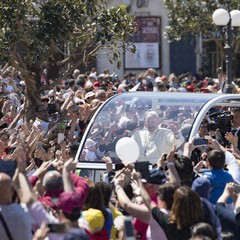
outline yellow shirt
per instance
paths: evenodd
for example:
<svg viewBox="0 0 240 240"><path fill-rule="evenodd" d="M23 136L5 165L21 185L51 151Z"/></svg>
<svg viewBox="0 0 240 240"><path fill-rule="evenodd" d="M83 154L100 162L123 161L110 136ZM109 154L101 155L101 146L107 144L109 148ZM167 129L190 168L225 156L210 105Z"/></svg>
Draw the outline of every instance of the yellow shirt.
<svg viewBox="0 0 240 240"><path fill-rule="evenodd" d="M109 209L111 210L113 218L113 221L116 217L121 216L122 216L122 213L112 206L110 206ZM114 226L113 226L111 230L111 239L113 240L117 240L116 235L116 230Z"/></svg>

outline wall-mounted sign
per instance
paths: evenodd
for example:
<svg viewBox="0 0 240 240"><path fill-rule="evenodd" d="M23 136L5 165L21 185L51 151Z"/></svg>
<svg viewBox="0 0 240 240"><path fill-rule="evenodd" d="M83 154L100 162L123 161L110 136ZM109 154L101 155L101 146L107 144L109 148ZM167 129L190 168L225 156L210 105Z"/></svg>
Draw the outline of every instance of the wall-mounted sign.
<svg viewBox="0 0 240 240"><path fill-rule="evenodd" d="M160 17L136 17L135 23L137 28L137 32L133 35L131 40L136 47L136 51L134 54L128 51L125 54L125 69L143 69L152 67L157 69L160 68L160 38L161 40L160 33Z"/></svg>

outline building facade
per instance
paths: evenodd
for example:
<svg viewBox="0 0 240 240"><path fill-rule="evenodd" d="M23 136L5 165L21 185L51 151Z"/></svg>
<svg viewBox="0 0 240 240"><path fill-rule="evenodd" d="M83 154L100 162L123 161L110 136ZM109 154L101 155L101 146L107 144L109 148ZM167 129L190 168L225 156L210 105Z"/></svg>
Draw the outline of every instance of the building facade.
<svg viewBox="0 0 240 240"><path fill-rule="evenodd" d="M197 61L199 55L196 50L196 41L189 36L189 39L181 41L170 43L165 33L165 29L168 24L167 10L165 7L163 0L109 0L109 6L113 6L123 4L127 5L128 7L129 14L134 15L139 26L139 29L133 38L136 48L136 52L134 55L127 52L126 54L122 54L122 65L119 70L116 65L110 64L103 50L98 51L96 61L98 72L102 72L105 67L111 70L109 71L116 73L121 80L126 73L133 72L137 74L144 72L147 68L151 67L155 68L158 75L168 75L172 72L176 72L178 74L188 71L195 73L197 68L200 67L201 61Z"/></svg>

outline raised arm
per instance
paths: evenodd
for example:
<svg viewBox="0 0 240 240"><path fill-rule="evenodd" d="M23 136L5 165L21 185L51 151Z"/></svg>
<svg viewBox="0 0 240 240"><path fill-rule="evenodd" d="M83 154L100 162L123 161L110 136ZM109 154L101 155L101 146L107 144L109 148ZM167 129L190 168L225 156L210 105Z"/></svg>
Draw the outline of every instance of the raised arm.
<svg viewBox="0 0 240 240"><path fill-rule="evenodd" d="M175 159L175 154L176 146L174 146L174 147L170 153L166 156L166 160L168 169L169 177L169 182L172 183L177 184L179 186L181 185L181 181L177 171L175 167L175 163L174 165Z"/></svg>
<svg viewBox="0 0 240 240"><path fill-rule="evenodd" d="M128 197L125 192L124 190L125 182L125 176L124 174L120 174L114 179L115 191L116 195L120 205L127 213L136 218L146 223L148 223L150 219L150 212L146 206L141 205L133 203Z"/></svg>
<svg viewBox="0 0 240 240"><path fill-rule="evenodd" d="M25 205L29 206L35 202L37 201L37 199L32 190L32 188L29 182L25 172L26 164L26 151L23 146L18 146L17 151L17 159L16 157L17 165L17 171L16 175L18 182L18 189L21 202L27 204Z"/></svg>
<svg viewBox="0 0 240 240"><path fill-rule="evenodd" d="M71 173L75 168L76 166L76 162L75 164L72 159L68 160L64 165L62 174L63 178L64 190L66 192L70 192L74 193L75 191L72 180L70 172Z"/></svg>
<svg viewBox="0 0 240 240"><path fill-rule="evenodd" d="M155 207L157 206L152 202L152 201L148 193L142 183L140 174L138 173L137 172L138 176L137 174L137 179L140 190L141 195L145 204L150 211L151 212L153 211L151 210Z"/></svg>

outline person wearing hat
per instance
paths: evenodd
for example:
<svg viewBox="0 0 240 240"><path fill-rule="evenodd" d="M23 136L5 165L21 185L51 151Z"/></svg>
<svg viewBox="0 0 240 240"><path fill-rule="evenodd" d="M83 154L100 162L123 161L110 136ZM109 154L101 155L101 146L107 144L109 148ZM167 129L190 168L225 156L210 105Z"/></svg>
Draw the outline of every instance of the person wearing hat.
<svg viewBox="0 0 240 240"><path fill-rule="evenodd" d="M98 157L97 157L96 153L97 149L96 146L97 148L97 143L93 140L89 138L86 141L84 149L86 150L86 154L85 159L87 161L96 161Z"/></svg>
<svg viewBox="0 0 240 240"><path fill-rule="evenodd" d="M150 170L148 175L147 173L143 180L138 172L133 171L133 178L137 181L139 187L139 180L145 188L151 200L154 205L158 204L162 211L168 214L171 208L172 204L173 195L176 189L180 184L180 180L176 171L174 163L174 156L175 148L173 148L171 152L166 155L166 163L168 167L168 178L162 169L158 168L154 168ZM124 209L127 213L134 217L135 217L133 222L136 230L141 239L147 239L146 236L150 239L167 239L165 234L163 231L152 217L151 214L141 200L140 204L132 201L128 198L124 190L125 179L126 177L124 174L118 175L118 173L114 179L115 188L115 192L119 203ZM141 197L138 187L135 190L136 199L139 198L138 195Z"/></svg>
<svg viewBox="0 0 240 240"><path fill-rule="evenodd" d="M61 225L61 239L79 239L88 240L92 239L90 229L85 219L81 215L82 206L85 201L87 194L81 194L78 190L74 188L73 181L71 176L71 172L75 169L76 164L71 160L67 161L64 165L62 173L62 178L64 191L54 200L54 205L52 206L55 210L55 216L50 215L38 200L35 197L30 187L25 187L24 191L26 204L29 206L29 211L32 217L35 221L36 225L40 226L43 221L50 223ZM49 233L49 239L60 239L57 231L53 236L53 232L48 232L52 229L45 229L45 233ZM26 180L21 177L21 181L23 181L24 186L26 186Z"/></svg>
<svg viewBox="0 0 240 240"><path fill-rule="evenodd" d="M88 91L85 95L85 99L84 97L85 101L86 101L90 103L92 99L93 100L95 97L95 92L91 91L89 93Z"/></svg>
<svg viewBox="0 0 240 240"><path fill-rule="evenodd" d="M154 87L154 91L159 92L166 92L167 90L167 89L161 78L162 77L156 77L155 80L156 85Z"/></svg>
<svg viewBox="0 0 240 240"><path fill-rule="evenodd" d="M135 131L132 137L137 143L140 149L140 153L139 157L137 161L148 161L152 164L156 164L158 160L162 155L164 153L169 153L172 149L175 144L178 148L184 142L184 138L177 128L172 123L171 127L170 124L171 130L166 128L159 128L160 120L159 116L157 112L151 110L145 114L144 128L140 130Z"/></svg>
<svg viewBox="0 0 240 240"><path fill-rule="evenodd" d="M139 239L146 239L147 233L148 230L148 236L152 239L156 239L167 240L166 236L162 230L152 218L150 212L142 202L138 200L139 196L141 198L138 187L135 191L135 202L133 201L134 199L130 199L125 191L126 180L126 176L127 175L123 174L118 175L114 178L115 192L118 202L125 212L134 217L133 222L134 227L136 232ZM165 183L166 177L163 171L159 170L150 171L148 178L142 180L145 187L153 202L157 204L156 194L157 190L160 185Z"/></svg>
<svg viewBox="0 0 240 240"><path fill-rule="evenodd" d="M97 82L94 82L93 87L94 85L94 90L98 90L99 89L101 85L99 81L95 81Z"/></svg>

